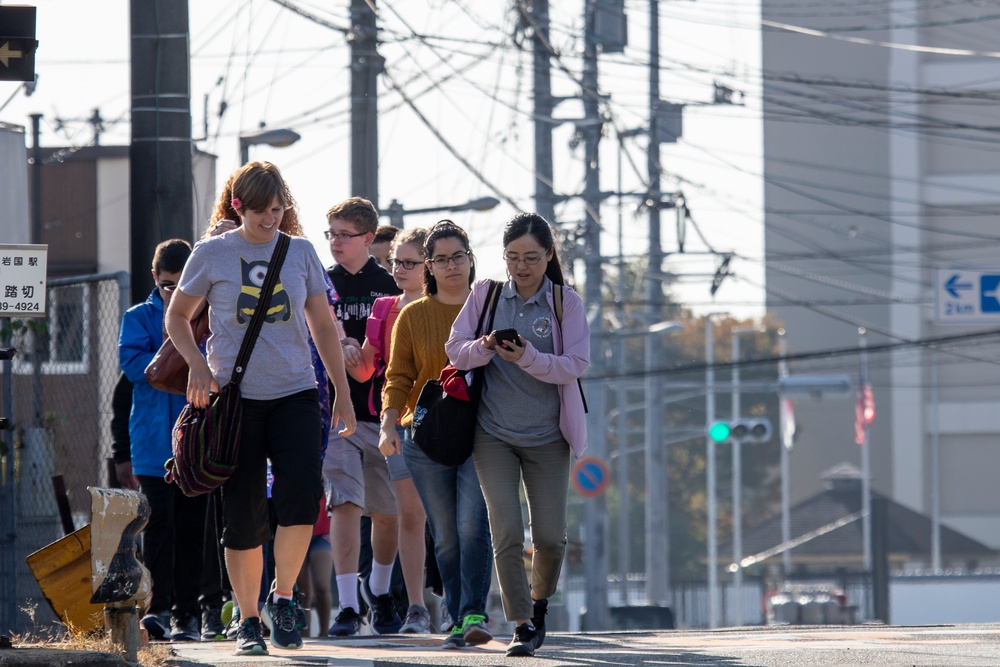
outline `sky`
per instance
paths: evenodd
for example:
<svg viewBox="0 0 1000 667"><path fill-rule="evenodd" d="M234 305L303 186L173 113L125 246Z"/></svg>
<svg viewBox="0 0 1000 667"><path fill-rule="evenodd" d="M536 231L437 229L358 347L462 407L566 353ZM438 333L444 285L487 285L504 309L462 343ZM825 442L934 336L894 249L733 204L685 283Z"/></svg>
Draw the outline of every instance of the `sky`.
<svg viewBox="0 0 1000 667"><path fill-rule="evenodd" d="M386 60L386 75L380 77L379 170L380 209L396 198L407 210L452 205L485 196L513 199L521 210L534 210L531 52L517 47L513 3L464 0L379 1L380 53ZM696 2L660 2L661 98L684 106L684 138L662 146L663 192L682 192L698 229L687 227L685 255L679 255L673 211L662 212L662 240L669 271L679 276L670 291L697 313L724 311L743 318L763 314L763 230L761 165L759 8L757 0L700 0ZM290 147L251 146L250 158L278 164L298 201L300 217L324 264L333 261L323 237L326 210L350 193L349 49L343 33L307 19L274 0L201 0L189 3L193 132L199 148L218 156L216 190L239 163L238 133L260 127L295 129L303 138ZM16 82L0 82L0 121L31 127L29 113L43 113L42 146L85 146L94 140L89 118L97 108L106 125L102 145L127 145L129 138L129 3L125 0L38 0L37 88L30 98ZM617 132L644 126L648 119L649 3L645 0L626 1L629 43L623 54L601 54L599 65L600 90L607 95L607 124L600 155L601 189L641 192L646 175L645 137L618 140ZM554 94L568 98L554 114L569 121L557 127L553 140L556 193L574 195L583 191L583 148L571 148L575 120L582 116L578 82L582 65L582 0L551 0ZM642 262L647 253L648 223L645 214L637 213L638 197L608 198L601 210L603 256L617 256L620 219L623 254ZM503 277L500 233L515 209L504 202L492 211L449 215L469 231L482 277ZM291 4L336 26L348 26L349 1L287 0ZM708 250L737 253L731 276L711 299L708 286L718 261ZM557 225L568 230L584 220L579 197L571 197L556 209ZM732 105L713 104L714 81L737 91ZM405 226L429 225L445 214L405 216ZM428 121L430 128L388 83L391 77ZM608 263L604 279L614 285L614 268ZM581 287L584 276L580 261L575 275Z"/></svg>

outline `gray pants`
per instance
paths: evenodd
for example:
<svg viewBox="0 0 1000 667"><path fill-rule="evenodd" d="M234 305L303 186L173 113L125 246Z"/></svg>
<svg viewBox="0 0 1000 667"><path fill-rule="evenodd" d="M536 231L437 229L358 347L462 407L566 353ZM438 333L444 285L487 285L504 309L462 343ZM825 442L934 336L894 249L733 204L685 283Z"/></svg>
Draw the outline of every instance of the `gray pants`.
<svg viewBox="0 0 1000 667"><path fill-rule="evenodd" d="M566 548L567 499L571 456L569 445L563 440L542 446L518 447L496 438L477 427L473 452L474 463L487 506L496 568L506 621L530 619L533 614L531 591L540 599L550 597L556 590ZM519 494L522 478L527 503L533 552L530 588L523 558L524 530Z"/></svg>

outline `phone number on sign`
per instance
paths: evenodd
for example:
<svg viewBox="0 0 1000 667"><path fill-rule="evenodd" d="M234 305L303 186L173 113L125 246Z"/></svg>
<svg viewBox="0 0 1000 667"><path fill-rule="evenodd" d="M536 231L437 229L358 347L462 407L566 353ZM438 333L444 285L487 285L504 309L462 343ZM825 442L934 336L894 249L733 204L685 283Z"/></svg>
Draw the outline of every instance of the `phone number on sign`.
<svg viewBox="0 0 1000 667"><path fill-rule="evenodd" d="M36 302L17 302L13 303L5 302L0 302L0 311L6 312L7 311L17 311L21 312L36 311L40 311L40 303Z"/></svg>

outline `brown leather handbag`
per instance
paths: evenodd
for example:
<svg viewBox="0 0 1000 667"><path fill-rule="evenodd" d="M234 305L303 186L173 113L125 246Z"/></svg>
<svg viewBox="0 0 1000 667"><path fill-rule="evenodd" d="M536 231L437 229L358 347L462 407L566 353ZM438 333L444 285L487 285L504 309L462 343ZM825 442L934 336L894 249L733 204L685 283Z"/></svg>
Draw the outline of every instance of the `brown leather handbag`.
<svg viewBox="0 0 1000 667"><path fill-rule="evenodd" d="M186 395L189 368L187 363L169 338L167 337L145 370L145 375L149 384L155 389L169 393L181 395ZM200 345L208 335L208 309L206 300L200 310L191 321L191 325L195 340Z"/></svg>

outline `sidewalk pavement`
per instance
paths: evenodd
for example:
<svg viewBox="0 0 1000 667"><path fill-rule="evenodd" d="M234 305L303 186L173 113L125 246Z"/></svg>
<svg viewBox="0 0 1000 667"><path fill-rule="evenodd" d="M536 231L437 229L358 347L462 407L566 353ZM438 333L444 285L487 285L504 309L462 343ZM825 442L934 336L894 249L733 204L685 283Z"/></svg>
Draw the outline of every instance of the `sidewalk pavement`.
<svg viewBox="0 0 1000 667"><path fill-rule="evenodd" d="M299 667L323 665L334 667L471 666L518 665L524 667L663 665L746 665L756 667L851 665L900 665L961 667L1000 666L1000 624L904 627L886 626L791 626L730 628L715 630L688 630L587 633L549 633L543 647L533 659L505 657L505 649L510 637L499 637L485 646L446 652L440 648L444 635L425 636L403 635L341 639L306 639L302 649L291 651L270 648L270 655L254 658L232 656L234 642L195 642L170 644L176 656L170 663L173 667L204 667L212 664L227 667ZM40 648L0 650L0 665L21 667L78 665L124 667L122 659L104 654L74 655L71 663L53 654L71 652Z"/></svg>

